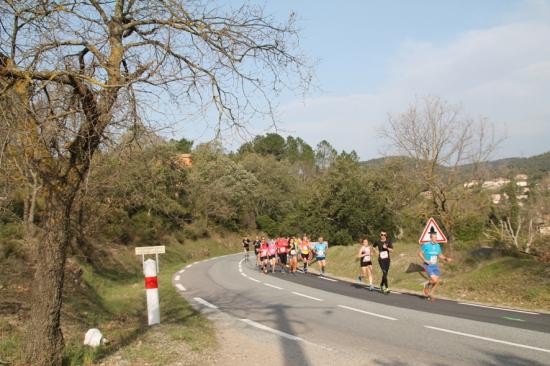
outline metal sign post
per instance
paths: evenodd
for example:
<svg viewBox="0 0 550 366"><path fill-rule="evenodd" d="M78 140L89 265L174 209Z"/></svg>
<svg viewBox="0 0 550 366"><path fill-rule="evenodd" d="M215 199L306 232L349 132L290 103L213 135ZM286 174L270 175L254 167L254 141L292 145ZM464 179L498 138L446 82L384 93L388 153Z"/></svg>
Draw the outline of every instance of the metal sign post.
<svg viewBox="0 0 550 366"><path fill-rule="evenodd" d="M150 247L135 247L135 255L141 255L145 280L146 295L147 301L148 325L160 324L160 311L159 300L158 283L159 263L158 254L165 254L165 246L152 246ZM145 255L151 255L155 255L156 260L150 259L145 260Z"/></svg>

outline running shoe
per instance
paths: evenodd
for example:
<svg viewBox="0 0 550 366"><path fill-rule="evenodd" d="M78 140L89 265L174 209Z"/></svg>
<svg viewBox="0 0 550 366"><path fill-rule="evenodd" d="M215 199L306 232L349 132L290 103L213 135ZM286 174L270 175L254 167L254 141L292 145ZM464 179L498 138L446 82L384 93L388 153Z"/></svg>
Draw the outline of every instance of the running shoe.
<svg viewBox="0 0 550 366"><path fill-rule="evenodd" d="M425 282L424 284L423 293L426 298L430 297L429 296L429 282Z"/></svg>
<svg viewBox="0 0 550 366"><path fill-rule="evenodd" d="M369 291L371 291L371 293L374 289L373 285L370 285L369 287Z"/></svg>
<svg viewBox="0 0 550 366"><path fill-rule="evenodd" d="M362 281L362 277L361 276L357 276L356 281L356 282L360 284Z"/></svg>

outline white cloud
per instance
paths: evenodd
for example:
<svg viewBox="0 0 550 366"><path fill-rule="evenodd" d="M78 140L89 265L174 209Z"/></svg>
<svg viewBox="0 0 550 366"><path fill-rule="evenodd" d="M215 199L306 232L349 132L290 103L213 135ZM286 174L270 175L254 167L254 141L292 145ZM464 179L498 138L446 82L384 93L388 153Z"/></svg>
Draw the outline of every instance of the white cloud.
<svg viewBox="0 0 550 366"><path fill-rule="evenodd" d="M532 21L515 23L463 33L453 41L444 45L409 41L403 44L391 63L389 78L377 94L363 94L316 98L284 106L280 111L283 122L282 127L314 144L325 137L339 149L356 149L362 158L372 158L378 156L378 152L385 149L376 132L387 119L387 114L403 111L417 96L438 95L452 103L460 103L469 115L487 117L502 132L507 134L508 138L499 151L498 156L530 155L550 150L550 126L550 23Z"/></svg>

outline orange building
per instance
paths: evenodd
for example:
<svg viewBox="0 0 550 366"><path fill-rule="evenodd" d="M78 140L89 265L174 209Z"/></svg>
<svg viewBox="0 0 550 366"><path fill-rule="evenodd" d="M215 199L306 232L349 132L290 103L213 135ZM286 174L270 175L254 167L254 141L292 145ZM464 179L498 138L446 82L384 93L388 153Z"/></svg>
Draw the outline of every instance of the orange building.
<svg viewBox="0 0 550 366"><path fill-rule="evenodd" d="M188 167L192 166L193 162L192 163L192 158L191 154L178 154L180 155L176 155L175 159L176 163L182 167Z"/></svg>

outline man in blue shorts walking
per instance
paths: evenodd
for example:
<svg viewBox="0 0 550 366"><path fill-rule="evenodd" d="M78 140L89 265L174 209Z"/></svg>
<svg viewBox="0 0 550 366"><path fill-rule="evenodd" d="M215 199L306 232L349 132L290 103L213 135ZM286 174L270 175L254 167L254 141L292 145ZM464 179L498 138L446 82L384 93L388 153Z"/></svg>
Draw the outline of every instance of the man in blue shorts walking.
<svg viewBox="0 0 550 366"><path fill-rule="evenodd" d="M424 285L424 295L428 300L433 301L435 300L434 295L434 291L438 286L441 273L438 263L438 258L447 262L452 262L452 259L443 255L440 244L436 242L436 233L431 233L430 238L431 242L422 244L420 251L418 253L423 262L424 267L429 277L429 282Z"/></svg>

